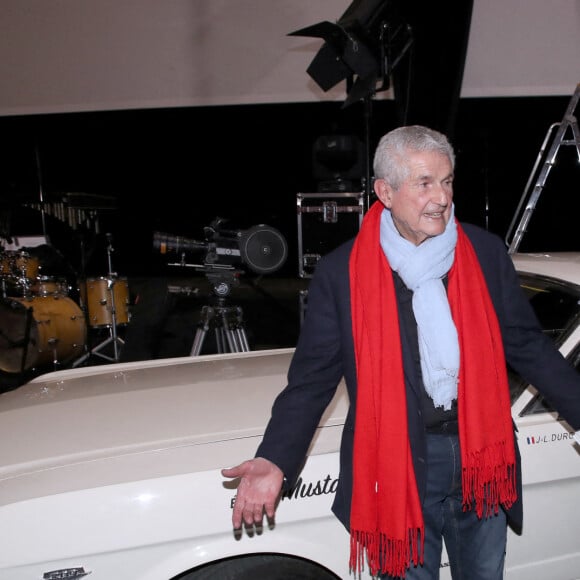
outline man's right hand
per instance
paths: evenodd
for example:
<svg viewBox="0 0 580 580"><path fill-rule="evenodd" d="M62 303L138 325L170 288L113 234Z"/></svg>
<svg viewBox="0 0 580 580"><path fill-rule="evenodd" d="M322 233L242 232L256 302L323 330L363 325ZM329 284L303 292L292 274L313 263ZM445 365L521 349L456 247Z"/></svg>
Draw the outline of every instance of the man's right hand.
<svg viewBox="0 0 580 580"><path fill-rule="evenodd" d="M262 524L264 511L269 519L274 519L276 504L281 490L284 477L283 472L273 463L263 458L258 457L244 462L234 467L221 470L222 476L230 478L241 478L238 488L233 510L232 521L234 529L241 528L243 522L249 526Z"/></svg>

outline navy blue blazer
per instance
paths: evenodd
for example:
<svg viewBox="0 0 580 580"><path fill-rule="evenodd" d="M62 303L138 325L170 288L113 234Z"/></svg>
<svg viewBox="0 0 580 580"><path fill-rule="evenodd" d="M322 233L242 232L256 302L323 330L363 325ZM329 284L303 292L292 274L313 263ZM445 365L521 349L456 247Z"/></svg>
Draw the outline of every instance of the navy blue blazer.
<svg viewBox="0 0 580 580"><path fill-rule="evenodd" d="M306 313L296 349L289 369L287 385L274 402L270 421L256 455L273 461L285 473L285 487L291 487L297 479L316 428L342 377L346 381L350 404L341 440L339 480L332 510L341 522L349 529L352 483L352 462L357 382L351 319L349 282L349 258L354 240L350 240L325 256L319 262L309 287ZM501 239L477 226L462 224L477 254L500 325L507 362L524 378L535 385L575 430L580 428L580 375L555 348L550 338L544 334L526 296L520 286L514 266ZM419 495L423 500L426 480L426 438L420 402L420 380L411 361L411 350L406 330L401 327L401 337L407 396L409 434ZM517 435L514 431L518 466L518 500L508 512L508 521L518 532L522 525L521 474Z"/></svg>

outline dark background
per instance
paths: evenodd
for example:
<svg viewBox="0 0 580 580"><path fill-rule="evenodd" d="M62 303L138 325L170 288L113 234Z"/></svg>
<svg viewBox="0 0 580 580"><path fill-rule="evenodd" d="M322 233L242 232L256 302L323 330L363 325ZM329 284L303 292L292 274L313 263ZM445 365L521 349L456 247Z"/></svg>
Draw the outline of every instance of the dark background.
<svg viewBox="0 0 580 580"><path fill-rule="evenodd" d="M89 112L0 117L0 237L46 234L80 277L107 275L109 268L107 249L112 247L112 270L123 276L138 277L190 275L192 271L167 267L168 256L160 256L153 243L154 232L163 232L205 243L207 227L219 216L233 232L264 223L278 229L288 244L288 260L274 276L295 277L298 273L296 194L320 191L347 190L372 192L370 164L376 143L383 134L402 124L424 124L447 134L456 148L457 162L455 187L457 216L505 236L550 125L562 121L571 96L461 99L460 95L472 15L473 0L428 5L419 1L354 0L337 22L368 52L355 50L353 58L329 36L323 35L324 42L305 73L320 86L343 83L345 102L291 103ZM574 249L576 243L577 187L577 147L564 147L545 185L521 249ZM51 206L76 193L98 197L108 209L97 209L98 226L71 228L64 220L39 212L39 202ZM314 154L315 144L330 135L356 140L363 147L348 166L324 166ZM395 100L382 99L383 91L392 86ZM393 40L385 30L398 31ZM203 254L190 259L203 261Z"/></svg>
<svg viewBox="0 0 580 580"><path fill-rule="evenodd" d="M112 234L114 271L127 276L148 276L180 271L165 268L167 261L153 249L153 232L162 231L204 242L204 228L219 216L234 230L264 223L279 229L289 246L288 260L278 275L297 276L296 193L317 191L319 184L313 177L313 145L319 136L341 134L366 138L363 103L344 108L338 103L317 103L83 113L0 118L0 130L2 135L0 183L3 234L15 236L46 234L77 270L93 276L108 273L106 232ZM504 237L551 123L562 121L569 97L533 98L467 99L459 101L453 140L457 155L455 198L459 220L474 222ZM542 194L521 249L575 249L577 232L578 176L575 147L562 147ZM43 199L46 204L59 202L70 191L102 196L114 209L98 210L99 232L71 229L65 222L46 214L44 226L40 210L29 207ZM370 142L372 149L382 134L397 126L398 118L393 101L375 101L372 106ZM366 159L357 161L364 177ZM84 267L80 254L85 253Z"/></svg>

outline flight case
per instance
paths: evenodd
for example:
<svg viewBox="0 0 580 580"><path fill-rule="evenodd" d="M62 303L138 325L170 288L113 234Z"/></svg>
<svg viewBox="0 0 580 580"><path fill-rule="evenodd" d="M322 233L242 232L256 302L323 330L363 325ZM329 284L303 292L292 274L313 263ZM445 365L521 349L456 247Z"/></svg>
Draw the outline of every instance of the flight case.
<svg viewBox="0 0 580 580"><path fill-rule="evenodd" d="M297 203L298 257L299 261L298 268L300 278L311 278L317 263L321 257L345 241L355 236L359 230L362 222L364 211L364 192L353 192L325 193L297 193Z"/></svg>

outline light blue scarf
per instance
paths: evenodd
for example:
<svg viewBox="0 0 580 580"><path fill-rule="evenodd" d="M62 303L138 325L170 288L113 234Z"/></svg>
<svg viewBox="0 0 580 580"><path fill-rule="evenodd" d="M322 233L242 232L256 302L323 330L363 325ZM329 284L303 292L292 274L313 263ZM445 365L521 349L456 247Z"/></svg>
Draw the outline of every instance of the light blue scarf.
<svg viewBox="0 0 580 580"><path fill-rule="evenodd" d="M413 293L412 305L418 329L419 349L424 386L436 407L442 407L446 410L450 409L453 400L457 398L457 387L460 357L457 331L452 318L443 279L453 264L457 235L457 230L454 217L454 208L452 205L450 218L444 232L440 235L429 238L417 246L402 237L396 228L389 210L384 209L381 216L380 243L392 269L397 272L405 284Z"/></svg>

